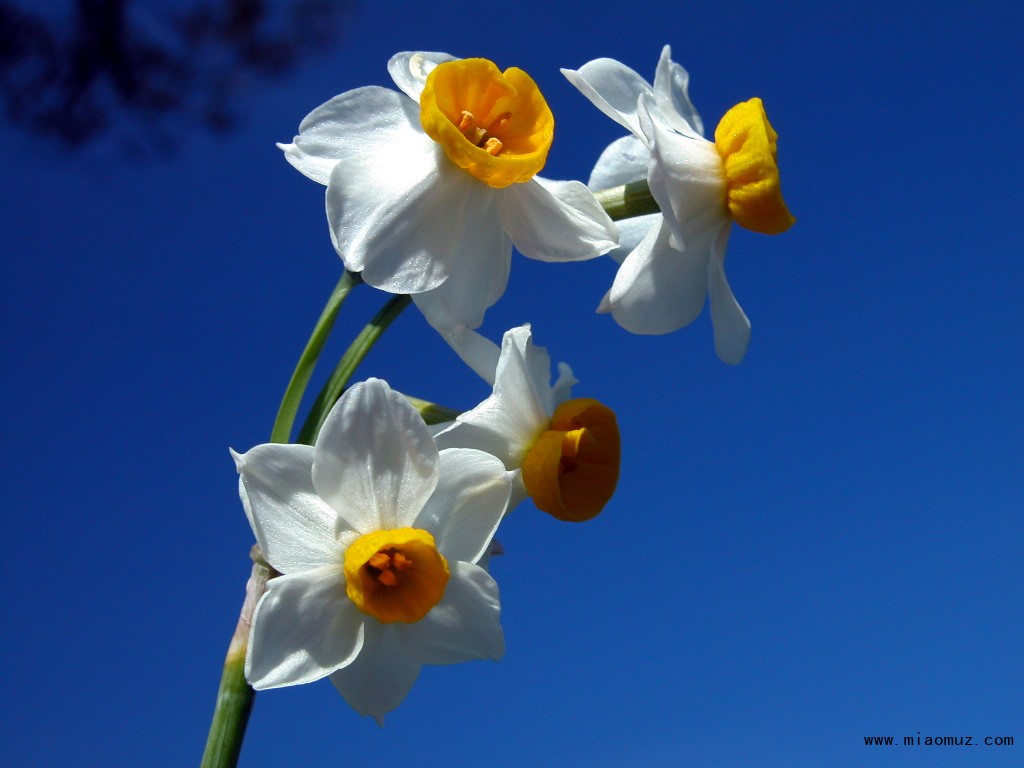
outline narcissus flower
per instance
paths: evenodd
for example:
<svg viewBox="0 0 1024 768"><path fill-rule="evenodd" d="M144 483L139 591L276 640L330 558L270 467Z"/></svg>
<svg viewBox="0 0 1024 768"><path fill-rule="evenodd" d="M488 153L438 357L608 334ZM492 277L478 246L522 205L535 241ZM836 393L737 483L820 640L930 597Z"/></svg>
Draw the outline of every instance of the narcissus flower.
<svg viewBox="0 0 1024 768"><path fill-rule="evenodd" d="M477 563L486 552L509 500L511 479L499 460L480 451L464 449L439 450L416 411L383 381L372 379L349 389L330 413L314 446L264 443L235 458L240 476L240 497L265 559L282 575L271 580L255 611L245 667L246 678L256 690L310 682L329 676L344 698L360 713L380 720L404 699L424 664L446 664L475 659L497 659L504 653L497 585Z"/></svg>
<svg viewBox="0 0 1024 768"><path fill-rule="evenodd" d="M750 323L734 296L724 273L725 250L732 223L766 234L779 234L795 222L782 199L776 157L777 136L767 118L760 99L754 98L730 109L715 130L714 142L704 138L703 123L688 97L688 73L671 59L669 46L664 47L652 85L620 62L606 58L590 61L577 71L562 70L566 77L603 112L632 133L610 145L599 159L588 184L594 189L610 188L645 178L662 213L627 221L620 226L620 249L612 255L622 264L598 311L610 312L619 324L633 333L656 334L671 332L694 321L709 295L717 356L734 365L744 358L750 337Z"/></svg>
<svg viewBox="0 0 1024 768"><path fill-rule="evenodd" d="M546 349L534 346L529 324L505 332L500 351L492 342L465 328L449 333L449 342L465 361L494 387L491 395L478 406L460 416L436 435L438 445L478 448L498 457L516 475L510 508L529 495L538 508L561 520L576 522L591 519L601 511L614 492L619 473L620 439L615 413L599 402L590 398L568 399L575 381L568 366L560 363L558 381L550 385L551 363Z"/></svg>
<svg viewBox="0 0 1024 768"><path fill-rule="evenodd" d="M362 87L339 95L311 112L302 122L293 143L281 146L288 161L309 178L327 185L326 202L332 240L347 269L361 273L364 281L387 292L409 294L436 328L454 324L479 327L485 312L506 290L512 244L526 256L547 261L567 261L593 258L616 247L616 228L589 191L580 181L556 182L539 178L553 138L554 118L535 82L519 68L502 70L486 59L457 59L445 53L402 53L393 56L387 68L402 93L380 87Z"/></svg>

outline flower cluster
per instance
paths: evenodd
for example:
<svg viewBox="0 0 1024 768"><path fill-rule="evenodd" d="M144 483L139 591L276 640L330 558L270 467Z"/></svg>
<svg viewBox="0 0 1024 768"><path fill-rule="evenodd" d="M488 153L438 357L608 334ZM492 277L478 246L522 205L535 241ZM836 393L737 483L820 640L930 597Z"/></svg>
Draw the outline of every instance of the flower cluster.
<svg viewBox="0 0 1024 768"><path fill-rule="evenodd" d="M398 91L374 86L346 91L308 114L292 142L280 146L291 165L325 187L330 238L348 273L385 292L410 296L428 321L492 390L476 407L429 426L408 398L372 377L323 404L322 425L311 444L267 443L235 456L241 500L264 560L275 572L255 610L245 660L245 677L255 690L329 679L357 712L380 720L404 699L424 665L499 658L504 650L497 585L487 569L495 532L509 511L525 500L561 521L591 520L610 502L619 476L620 440L615 413L596 399L570 397L575 378L563 362L552 384L552 361L527 324L505 332L500 346L474 331L506 288L513 246L525 256L546 261L581 261L609 254L622 264L599 308L634 333L666 333L692 322L709 295L716 350L722 361L738 363L746 352L751 327L724 277L724 254L731 223L774 235L794 222L780 195L775 134L757 98L729 110L709 141L688 95L688 76L664 48L652 85L616 60L599 59L563 73L591 102L630 133L603 152L587 184L541 178L554 133L554 114L532 79L521 70L435 52L397 53L387 65ZM621 200L640 188L652 213L629 218Z"/></svg>

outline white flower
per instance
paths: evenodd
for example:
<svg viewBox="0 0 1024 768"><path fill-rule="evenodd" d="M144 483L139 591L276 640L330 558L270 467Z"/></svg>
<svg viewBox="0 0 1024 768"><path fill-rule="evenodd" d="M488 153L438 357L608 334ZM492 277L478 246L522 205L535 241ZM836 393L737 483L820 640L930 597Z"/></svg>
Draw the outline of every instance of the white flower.
<svg viewBox="0 0 1024 768"><path fill-rule="evenodd" d="M445 53L396 53L387 68L402 93L372 85L343 93L314 110L302 122L293 143L281 146L289 162L308 177L327 186L326 201L332 240L347 269L361 273L365 282L388 292L409 294L436 328L458 324L479 327L485 310L503 294L508 278L512 244L528 257L548 261L586 260L610 251L616 244L616 228L582 182L553 182L536 176L544 164L553 133L554 120L539 90L527 74L513 67L503 72L484 58L459 60Z"/></svg>
<svg viewBox="0 0 1024 768"><path fill-rule="evenodd" d="M554 385L550 384L551 363L546 349L534 345L529 324L505 332L501 349L480 335L463 327L448 332L448 342L472 368L494 387L491 395L475 408L464 413L436 434L438 446L477 448L498 457L515 476L510 509L529 495L538 508L562 520L577 522L596 517L613 494L619 475L620 441L615 415L611 410L594 399L568 399L575 380L567 364L559 364L559 376Z"/></svg>
<svg viewBox="0 0 1024 768"><path fill-rule="evenodd" d="M270 580L254 614L245 667L246 678L256 690L310 682L327 676L358 713L381 719L404 699L424 664L446 664L482 658L498 659L504 652L497 585L477 563L486 551L509 500L511 478L498 460L479 451L460 449L439 451L416 411L383 381L372 379L350 388L330 412L315 445L262 444L235 458L240 476L240 497L265 559L282 575Z"/></svg>
<svg viewBox="0 0 1024 768"><path fill-rule="evenodd" d="M692 322L700 313L709 294L717 355L726 363L737 364L744 357L750 338L750 323L734 296L724 273L725 250L732 222L759 232L777 234L794 223L781 197L776 161L776 137L757 98L730 109L716 130L715 141L705 140L703 124L688 96L688 73L671 59L669 46L664 47L652 86L630 68L613 59L596 59L577 70L562 70L566 77L603 112L632 133L607 147L588 181L592 189L612 188L645 177L661 212L620 223L620 250L612 254L622 265L598 312L610 312L619 324L633 333L658 334L673 331Z"/></svg>

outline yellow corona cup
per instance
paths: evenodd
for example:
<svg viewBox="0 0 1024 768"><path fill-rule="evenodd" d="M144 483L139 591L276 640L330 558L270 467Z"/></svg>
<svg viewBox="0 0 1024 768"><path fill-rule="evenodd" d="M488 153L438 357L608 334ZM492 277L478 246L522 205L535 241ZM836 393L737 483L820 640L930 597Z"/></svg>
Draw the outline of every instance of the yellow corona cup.
<svg viewBox="0 0 1024 768"><path fill-rule="evenodd" d="M730 108L715 129L715 146L723 161L727 190L727 205L732 218L743 227L763 234L778 234L788 229L795 221L782 198L777 156L777 135L769 122L760 98L754 98Z"/></svg>
<svg viewBox="0 0 1024 768"><path fill-rule="evenodd" d="M437 550L433 536L427 531L411 528L381 530L360 536L347 549L344 556L344 569L347 595L360 610L384 623L400 622L413 623L423 618L443 597L449 577L449 568L446 560Z"/></svg>
<svg viewBox="0 0 1024 768"><path fill-rule="evenodd" d="M554 118L543 96L532 79L520 69L510 68L501 72L493 62L479 57L441 63L432 70L420 97L420 115L422 126L427 135L440 144L451 161L491 187L500 188L532 179L543 168L553 138Z"/></svg>
<svg viewBox="0 0 1024 768"><path fill-rule="evenodd" d="M539 436L523 460L522 476L525 487L538 508L563 521L580 522L595 517L613 495L618 479L620 460L620 437L614 412L596 400L584 398L567 401L555 410L548 429Z"/></svg>

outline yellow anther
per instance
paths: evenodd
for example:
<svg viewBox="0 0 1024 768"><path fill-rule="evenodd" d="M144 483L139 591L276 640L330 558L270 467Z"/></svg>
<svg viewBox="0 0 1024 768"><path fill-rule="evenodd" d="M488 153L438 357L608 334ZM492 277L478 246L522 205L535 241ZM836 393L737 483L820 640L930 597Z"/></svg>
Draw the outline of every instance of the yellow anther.
<svg viewBox="0 0 1024 768"><path fill-rule="evenodd" d="M503 145L501 141L494 137L490 137L483 143L482 147L489 155L496 156L501 152Z"/></svg>
<svg viewBox="0 0 1024 768"><path fill-rule="evenodd" d="M488 131L493 133L499 131L508 123L512 116L510 112L505 112L497 117L491 124Z"/></svg>
<svg viewBox="0 0 1024 768"><path fill-rule="evenodd" d="M390 566L391 560L390 556L384 552L377 552L371 556L367 562L368 565L382 571L386 570Z"/></svg>

